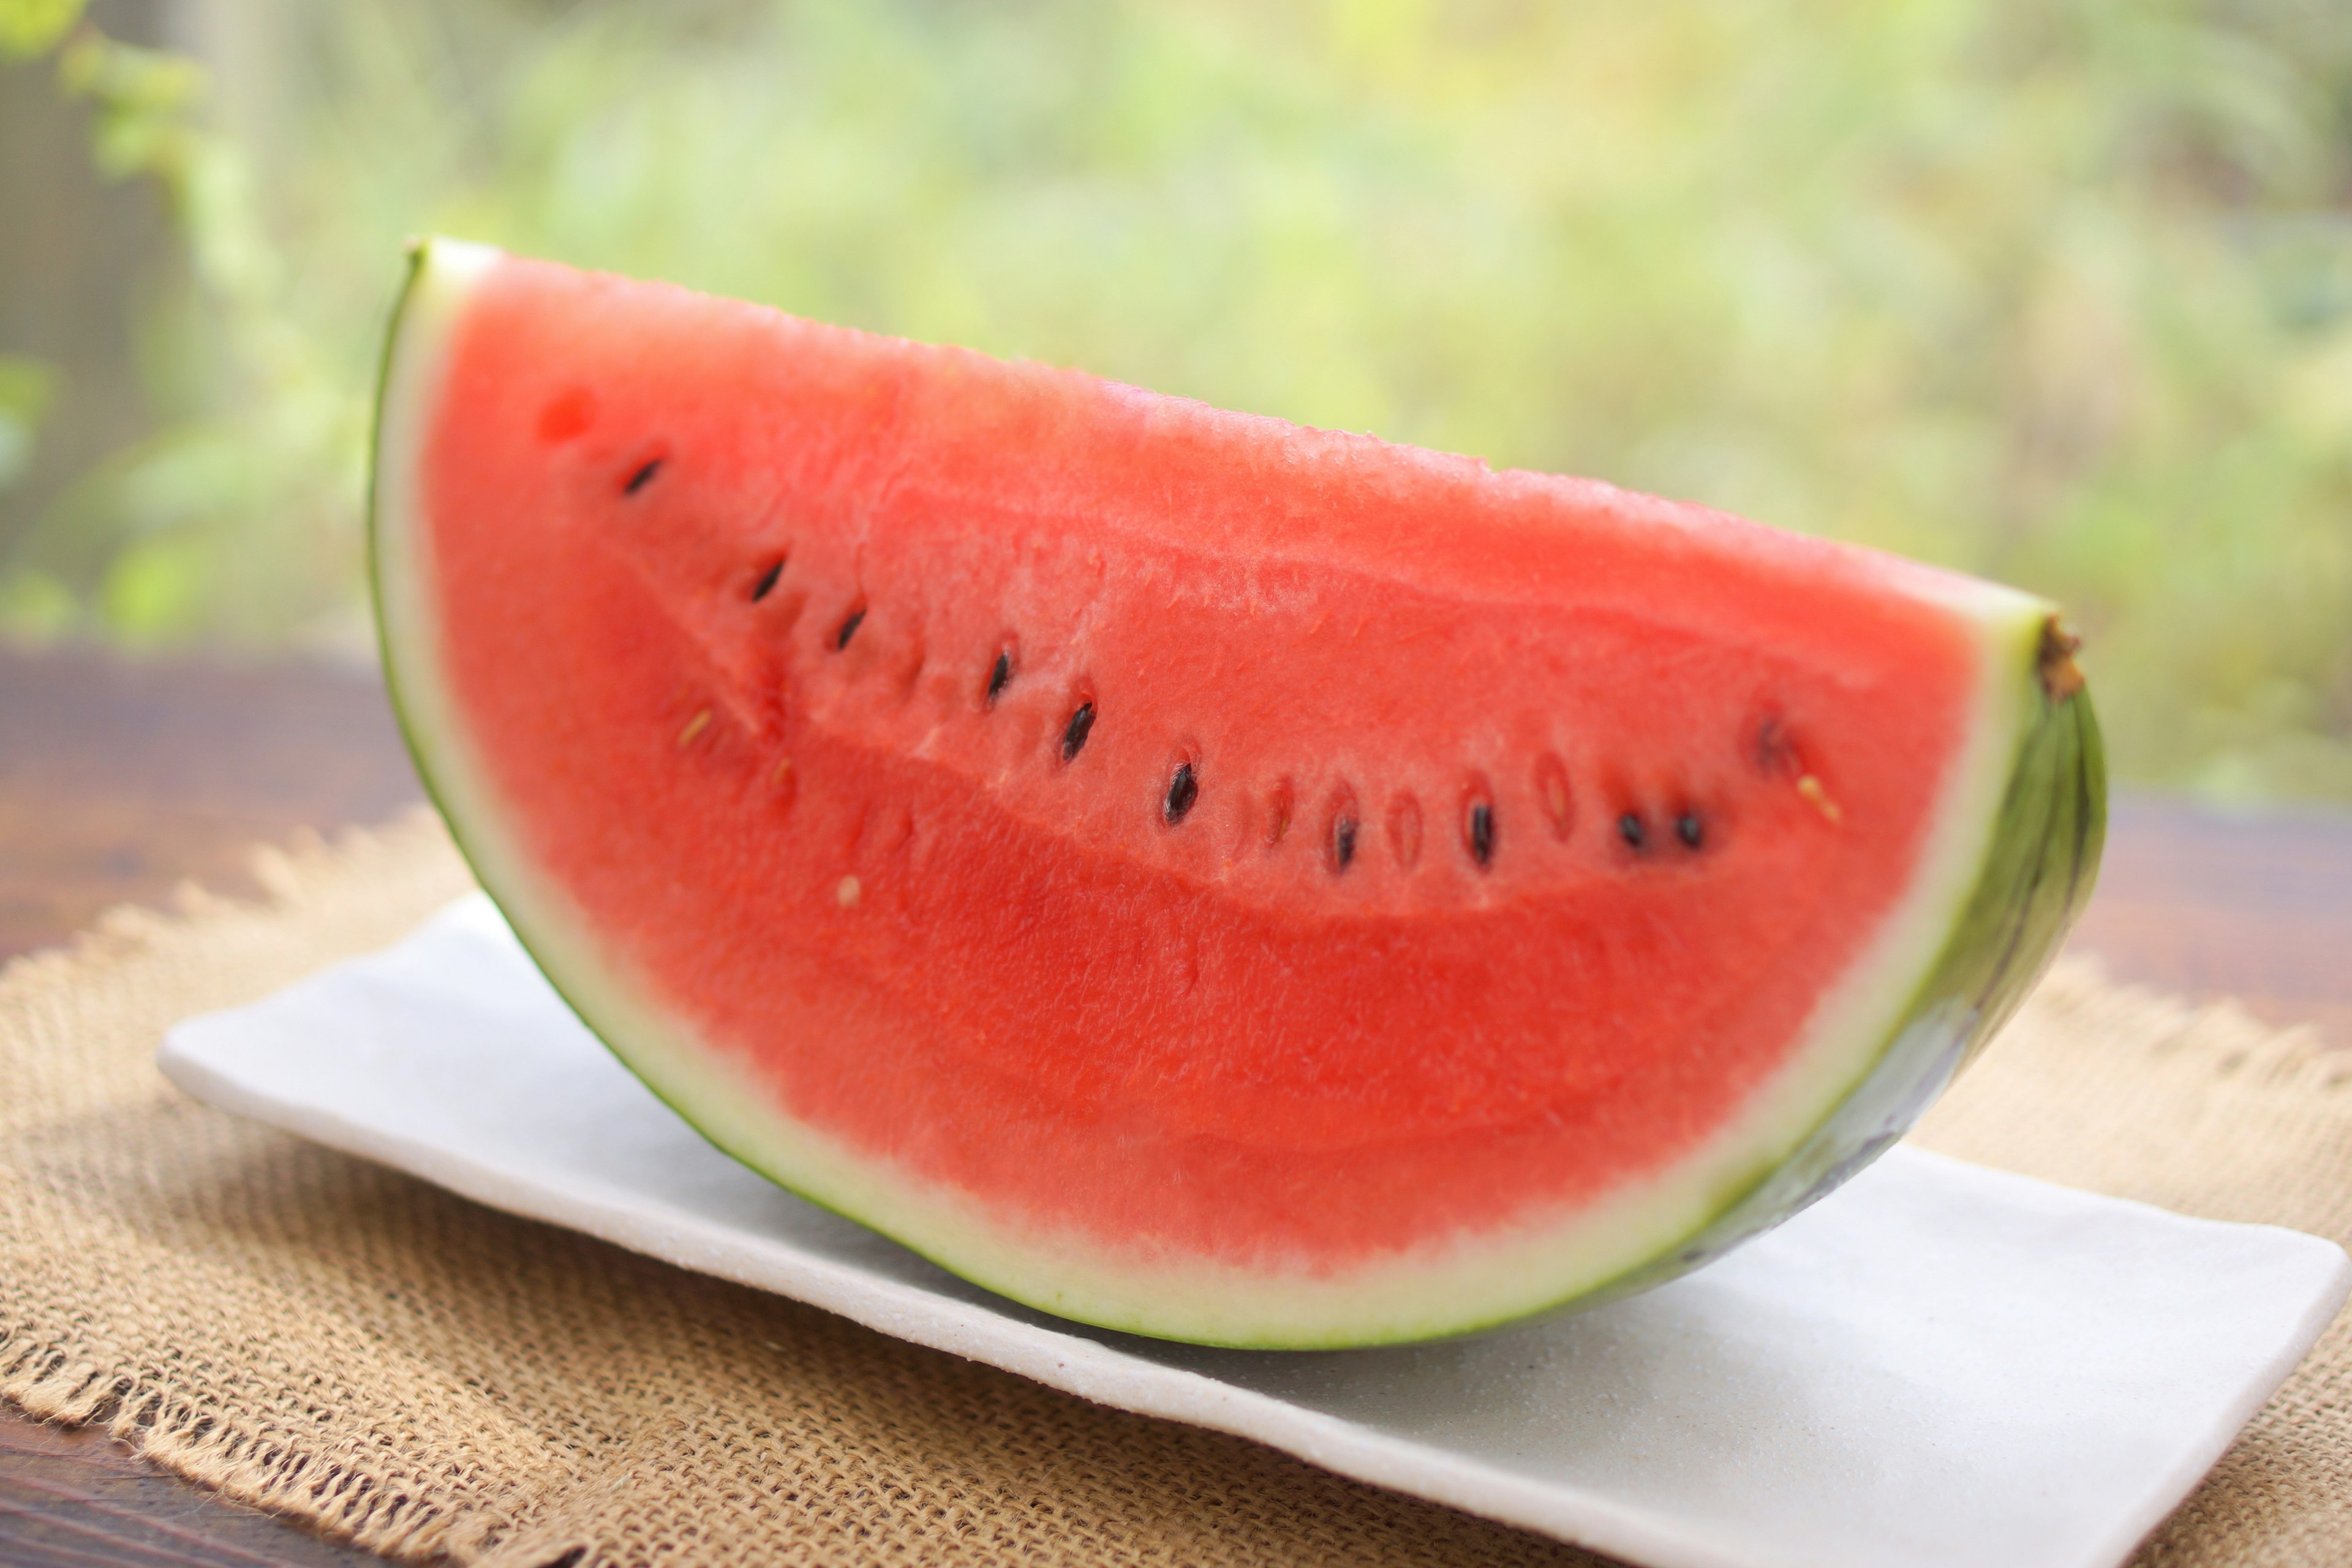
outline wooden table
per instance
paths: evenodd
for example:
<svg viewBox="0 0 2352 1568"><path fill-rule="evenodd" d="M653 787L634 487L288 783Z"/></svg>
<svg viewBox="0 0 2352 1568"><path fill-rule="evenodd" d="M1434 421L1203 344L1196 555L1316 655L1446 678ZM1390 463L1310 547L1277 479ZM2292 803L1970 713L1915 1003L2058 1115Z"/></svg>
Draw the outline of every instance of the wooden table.
<svg viewBox="0 0 2352 1568"><path fill-rule="evenodd" d="M0 957L60 941L114 902L159 900L184 877L226 892L249 889L243 852L251 842L383 818L421 797L379 687L370 674L304 667L206 664L127 665L86 653L30 657L0 652ZM2104 955L2117 976L2194 995L2234 994L2268 1021L2316 1023L2331 1044L2352 1048L2352 814L2318 808L2225 816L2152 796L2118 799L2101 886L2074 941ZM104 1438L37 1425L0 1410L0 1563L15 1567L309 1564L375 1561L175 1481Z"/></svg>

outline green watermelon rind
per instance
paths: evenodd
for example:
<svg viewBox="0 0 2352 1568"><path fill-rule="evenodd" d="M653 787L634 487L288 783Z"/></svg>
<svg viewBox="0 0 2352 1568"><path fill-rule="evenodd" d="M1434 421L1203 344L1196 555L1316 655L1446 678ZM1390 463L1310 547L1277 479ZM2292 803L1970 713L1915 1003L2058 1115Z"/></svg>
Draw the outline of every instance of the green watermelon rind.
<svg viewBox="0 0 2352 1568"><path fill-rule="evenodd" d="M460 850L564 1002L639 1079L719 1149L810 1202L888 1236L960 1276L1046 1312L1143 1335L1247 1348L1339 1348L1475 1333L1545 1312L1617 1299L1685 1273L1816 1202L1893 1143L2018 1005L2090 893L2105 831L2104 755L2087 692L2052 697L2042 669L2051 605L1998 589L1965 605L1985 630L1986 670L1974 744L1959 761L1918 879L1951 889L1942 899L1916 898L1822 1013L1893 1017L1832 1081L1788 1077L1801 1110L1763 1111L1724 1134L1759 1144L1737 1162L1664 1191L1673 1215L1623 1226L1622 1261L1589 1269L1568 1289L1524 1289L1519 1258L1549 1263L1562 1247L1540 1226L1486 1250L1394 1265L1406 1288L1296 1284L1304 1310L1286 1310L1286 1284L1244 1280L1252 1303L1235 1310L1233 1276L1182 1280L1111 1267L1112 1289L1087 1283L1100 1268L1027 1237L1006 1253L986 1221L940 1195L902 1187L814 1130L737 1113L758 1097L602 954L500 828L498 805L436 680L422 561L392 552L413 474L385 462L387 428L414 426L410 399L435 382L438 349L470 282L499 253L445 240L416 243L384 343L372 447L368 545L380 646L392 701L425 784ZM1921 976L1897 1004L1902 970Z"/></svg>

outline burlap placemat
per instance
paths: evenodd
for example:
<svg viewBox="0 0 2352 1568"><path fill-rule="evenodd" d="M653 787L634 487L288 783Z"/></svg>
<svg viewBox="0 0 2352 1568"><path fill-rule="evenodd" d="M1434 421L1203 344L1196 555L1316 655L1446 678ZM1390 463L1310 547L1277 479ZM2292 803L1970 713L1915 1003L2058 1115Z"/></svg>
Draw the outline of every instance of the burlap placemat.
<svg viewBox="0 0 2352 1568"><path fill-rule="evenodd" d="M824 1563L1594 1564L1588 1553L1330 1476L1249 1442L1107 1410L802 1307L469 1205L416 1181L192 1103L166 1086L151 1063L163 1027L184 1015L251 1000L330 961L392 942L468 882L436 826L420 817L374 835L260 857L267 905L226 904L186 889L173 915L120 910L72 948L21 959L0 976L0 1394L44 1418L100 1424L175 1471L385 1552L471 1563ZM1919 1136L1943 1151L2207 1216L2268 1221L2352 1239L2352 1061L2224 1008L2196 1012L2105 983L2083 964L2060 969ZM2295 1564L2352 1561L2352 1319L2339 1322L2195 1496L2141 1552L2145 1564Z"/></svg>

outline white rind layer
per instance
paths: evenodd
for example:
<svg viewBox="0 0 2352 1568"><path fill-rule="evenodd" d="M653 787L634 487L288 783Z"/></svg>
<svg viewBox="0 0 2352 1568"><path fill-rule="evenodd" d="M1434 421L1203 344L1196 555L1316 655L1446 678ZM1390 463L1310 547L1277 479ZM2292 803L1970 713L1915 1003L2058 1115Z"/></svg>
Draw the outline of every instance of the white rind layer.
<svg viewBox="0 0 2352 1568"><path fill-rule="evenodd" d="M1964 579L1930 579L1922 589L1979 630L1979 677L1966 741L1948 767L1916 877L1844 978L1822 998L1789 1062L1704 1149L1598 1203L1540 1215L1340 1272L1265 1272L1205 1259L1111 1252L1088 1237L1013 1228L979 1205L856 1151L779 1110L769 1091L658 1002L619 955L601 950L568 900L519 849L509 818L442 680L436 569L415 482L449 336L474 287L501 258L488 247L436 239L422 246L384 364L372 502L372 547L386 675L429 786L478 875L557 989L632 1070L721 1149L802 1195L879 1230L963 1277L1048 1312L1140 1334L1219 1344L1302 1347L1395 1342L1468 1331L1591 1295L1696 1237L1801 1146L1831 1113L1874 1077L1908 1083L1927 1069L1901 1055L1931 1047L1897 1029L1958 922L1988 853L2033 692L2034 647L2053 606L2024 595Z"/></svg>

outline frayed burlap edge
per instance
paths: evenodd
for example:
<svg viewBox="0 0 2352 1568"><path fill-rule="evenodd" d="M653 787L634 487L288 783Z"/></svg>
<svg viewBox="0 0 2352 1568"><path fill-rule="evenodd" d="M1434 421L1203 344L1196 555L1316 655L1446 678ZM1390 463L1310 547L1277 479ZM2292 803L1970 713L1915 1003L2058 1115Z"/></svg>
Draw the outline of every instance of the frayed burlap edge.
<svg viewBox="0 0 2352 1568"><path fill-rule="evenodd" d="M39 1420L97 1428L162 1467L241 1502L302 1520L371 1551L414 1559L469 1554L511 1528L499 1508L456 1493L425 1469L340 1446L324 1447L297 1428L228 1421L200 1399L188 1397L160 1367L128 1368L88 1355L65 1334L40 1335L32 1324L0 1318L0 1396ZM61 1000L179 945L235 928L268 942L290 915L325 914L319 934L357 952L391 942L471 884L436 816L421 807L379 828L347 828L331 844L314 832L298 832L284 847L257 846L247 857L258 900L225 899L188 880L175 887L166 910L129 904L112 909L64 946L22 955L0 969L0 1041L23 1032L52 1045ZM10 1097L20 1115L0 1110L0 1130L47 1100L99 1100L125 1076L143 1076L135 1058L109 1062L77 1096L65 1080L89 1064L69 1050L35 1066L0 1053L0 1071L28 1090ZM192 998L188 1013L236 1005L267 993L243 984ZM313 952L293 952L267 978L286 984L317 966ZM363 884L369 892L357 908L320 908ZM141 1018L155 1044L173 1016Z"/></svg>

